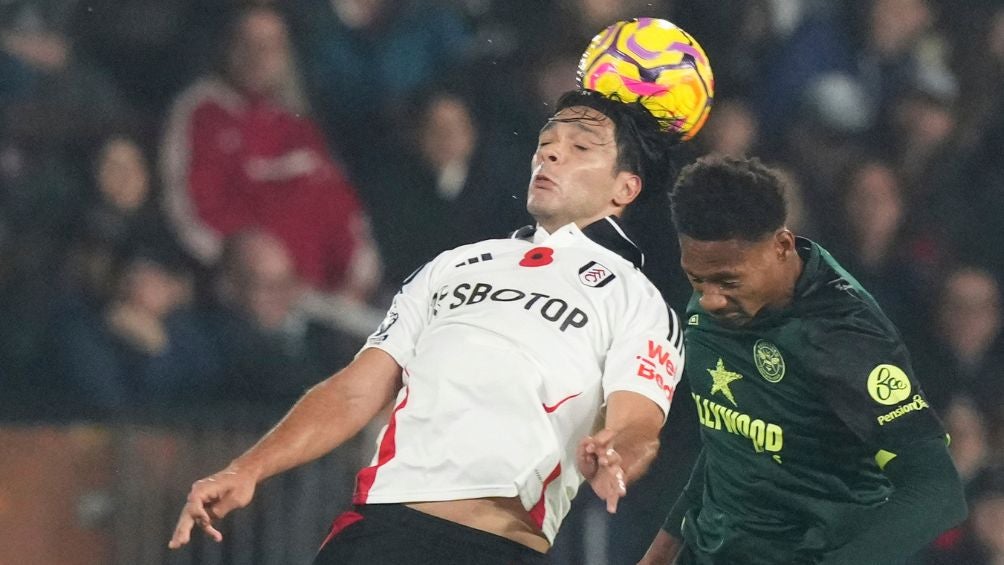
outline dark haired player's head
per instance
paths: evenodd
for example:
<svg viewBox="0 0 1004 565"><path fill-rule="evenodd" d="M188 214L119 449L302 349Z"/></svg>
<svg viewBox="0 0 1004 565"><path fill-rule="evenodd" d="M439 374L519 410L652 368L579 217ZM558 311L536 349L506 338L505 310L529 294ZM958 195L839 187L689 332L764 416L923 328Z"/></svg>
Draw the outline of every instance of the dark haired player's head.
<svg viewBox="0 0 1004 565"><path fill-rule="evenodd" d="M581 226L611 214L619 215L631 204L658 190L666 190L672 175L671 149L679 140L679 136L664 132L659 121L638 102L627 103L589 90L578 90L565 93L558 101L554 113L541 130L538 146L532 161L532 173L528 195L528 210L548 232L571 221Z"/></svg>
<svg viewBox="0 0 1004 565"><path fill-rule="evenodd" d="M777 172L756 159L711 156L703 158L683 168L670 195L672 214L680 238L681 264L696 292L701 295L700 304L711 315L730 325L745 325L764 308L782 306L790 301L802 266L793 235L786 227L786 205L784 197L784 180Z"/></svg>
<svg viewBox="0 0 1004 565"><path fill-rule="evenodd" d="M683 168L671 192L671 204L673 217L678 233L702 241L721 241L734 239L757 241L785 226L787 209L784 197L784 181L780 175L755 158L716 157L703 158Z"/></svg>
<svg viewBox="0 0 1004 565"><path fill-rule="evenodd" d="M668 190L673 174L670 149L680 142L680 135L667 129L667 122L656 118L640 101L625 102L616 97L606 96L591 90L574 90L565 93L556 103L555 116L563 109L579 106L599 111L613 122L617 151L617 170L631 172L642 178L642 189L636 201L644 200L658 190Z"/></svg>

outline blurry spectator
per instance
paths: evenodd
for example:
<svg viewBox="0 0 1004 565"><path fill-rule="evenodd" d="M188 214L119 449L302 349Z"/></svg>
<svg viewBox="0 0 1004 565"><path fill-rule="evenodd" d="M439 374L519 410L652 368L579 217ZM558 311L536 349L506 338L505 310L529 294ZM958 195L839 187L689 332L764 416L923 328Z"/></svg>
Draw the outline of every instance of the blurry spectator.
<svg viewBox="0 0 1004 565"><path fill-rule="evenodd" d="M69 283L93 298L106 298L112 287L111 271L115 257L136 249L158 249L164 254L181 258L183 254L161 215L152 193L151 176L148 162L141 148L130 138L117 136L108 139L99 149L93 168L94 190L89 203L85 204L68 259Z"/></svg>
<svg viewBox="0 0 1004 565"><path fill-rule="evenodd" d="M407 131L411 136L400 140L403 146L402 157L383 165L381 179L375 179L367 196L374 219L374 231L387 263L388 282L395 285L421 264L431 259L443 249L494 237L505 237L515 229L532 221L525 212L526 187L520 174L528 165L525 160L516 157L511 143L500 142L484 135L467 101L459 95L443 90L438 90L423 98L414 113L415 127Z"/></svg>
<svg viewBox="0 0 1004 565"><path fill-rule="evenodd" d="M110 417L148 413L190 402L203 402L217 391L218 364L205 333L185 306L190 298L190 279L182 267L153 253L136 252L121 260L114 277L116 288L108 302L95 303L68 296L54 323L54 338L51 349L63 387L69 394L65 400L80 415Z"/></svg>
<svg viewBox="0 0 1004 565"><path fill-rule="evenodd" d="M955 42L953 54L960 76L961 90L964 94L959 101L960 125L958 129L962 149L973 152L984 141L987 134L997 124L1004 121L1004 100L1000 92L1000 86L1004 80L1004 7L995 2L988 2L988 6L964 13L971 21L967 22L962 41Z"/></svg>
<svg viewBox="0 0 1004 565"><path fill-rule="evenodd" d="M1004 217L1004 162L1001 158L1001 148L1004 144L1004 99L1000 86L1004 81L1004 9L999 2L988 2L986 6L969 15L974 21L963 38L955 44L962 82L962 95L958 101L959 123L957 130L958 152L946 163L953 163L962 170L957 182L942 192L954 216L948 227L952 229L956 248L965 260L982 264L991 269L997 277L1004 277L1004 229L1001 222Z"/></svg>
<svg viewBox="0 0 1004 565"><path fill-rule="evenodd" d="M84 2L77 1L70 31L76 50L105 69L134 107L141 111L139 132L153 134L159 128L161 119L172 99L180 90L212 65L213 46L229 12L221 7L237 3L228 0L223 2L202 2L194 0L88 0Z"/></svg>
<svg viewBox="0 0 1004 565"><path fill-rule="evenodd" d="M31 382L42 375L42 336L51 310L53 286L38 283L56 279L72 228L77 219L91 147L111 130L129 121L130 109L103 72L78 56L66 31L76 2L71 0L11 0L0 3L0 220L9 236L0 248L0 361L15 378Z"/></svg>
<svg viewBox="0 0 1004 565"><path fill-rule="evenodd" d="M753 154L753 149L758 137L758 125L756 116L752 113L745 102L740 99L716 100L714 109L705 128L697 138L698 142L707 153L715 153L735 157L749 156Z"/></svg>
<svg viewBox="0 0 1004 565"><path fill-rule="evenodd" d="M1002 324L1004 320L999 283L990 273L977 268L961 267L947 274L937 301L933 322L930 326L933 333L924 347L914 348L919 363L918 374L927 380L923 382L936 409L946 407L956 396L966 396L972 399L987 417L994 448L1001 449L1004 426L1004 342L1002 338Z"/></svg>
<svg viewBox="0 0 1004 565"><path fill-rule="evenodd" d="M942 412L946 430L950 438L949 449L955 465L964 484L968 484L992 463L993 452L989 440L989 432L983 413L972 399L965 396L958 396L949 403L946 411Z"/></svg>
<svg viewBox="0 0 1004 565"><path fill-rule="evenodd" d="M289 250L299 275L316 290L339 293L352 300L365 300L379 281L379 262L369 236L368 223L353 189L330 154L319 130L305 113L284 20L270 7L247 8L235 18L223 48L223 71L217 76L202 78L178 97L168 121L161 154L166 208L184 245L208 266L219 256L221 238L247 228L260 227L280 238Z"/></svg>
<svg viewBox="0 0 1004 565"><path fill-rule="evenodd" d="M447 4L415 0L297 0L291 13L297 13L308 82L318 113L324 122L330 140L349 163L353 172L370 159L382 159L386 155L378 148L385 137L409 118L400 114L401 107L414 93L451 75L466 56L470 34L460 13Z"/></svg>
<svg viewBox="0 0 1004 565"><path fill-rule="evenodd" d="M760 116L768 139L791 126L791 109L796 107L803 92L820 77L829 74L844 74L861 83L865 97L858 111L875 117L870 126L885 126L882 120L894 98L907 88L922 62L917 59L920 47L927 39L934 19L929 0L868 0L864 2L828 3L815 3L813 11L804 18L791 37L779 45L770 64L765 67L764 87L759 98Z"/></svg>
<svg viewBox="0 0 1004 565"><path fill-rule="evenodd" d="M889 132L893 145L898 171L911 186L916 186L915 191L927 192L937 187L923 187L924 183L938 167L944 167L944 161L951 156L946 147L952 139L957 123L954 106L958 93L958 87L953 76L946 70L936 68L936 62L918 71L918 76L914 78L914 83L894 104L891 117L892 127Z"/></svg>
<svg viewBox="0 0 1004 565"><path fill-rule="evenodd" d="M906 211L901 182L889 165L881 161L871 160L855 166L847 177L842 194L841 214L831 220L829 241L836 256L876 299L883 310L903 333L922 326L919 312L915 305L922 293L922 279L917 274L918 265L911 255L912 250L905 239Z"/></svg>
<svg viewBox="0 0 1004 565"><path fill-rule="evenodd" d="M759 144L768 146L777 159L787 163L802 183L806 203L810 210L830 210L841 207L842 182L847 170L860 162L865 152L860 141L871 120L863 87L853 77L838 73L820 76L802 93L795 108L791 108L793 124L781 137L768 133L775 128L763 123L760 131ZM820 214L820 220L827 219Z"/></svg>
<svg viewBox="0 0 1004 565"><path fill-rule="evenodd" d="M983 473L975 482L972 488L970 518L974 537L980 549L983 558L982 563L989 565L996 565L1004 562L1004 503L1004 469L997 468ZM970 561L970 563L979 563L979 561Z"/></svg>
<svg viewBox="0 0 1004 565"><path fill-rule="evenodd" d="M306 389L327 377L349 361L363 343L310 319L295 307L303 289L293 268L290 255L281 241L263 232L252 230L238 233L227 238L214 281L214 303L206 312L210 330L222 358L228 398L272 404L283 409L302 395Z"/></svg>
<svg viewBox="0 0 1004 565"><path fill-rule="evenodd" d="M20 84L19 96L13 97L3 109L4 118L11 137L22 141L37 151L37 145L79 150L114 127L119 127L128 122L131 113L121 94L103 72L78 56L67 33L76 1L36 0L13 0L0 5L0 51L9 68L14 69L12 86L5 85L2 90L14 90L13 86Z"/></svg>

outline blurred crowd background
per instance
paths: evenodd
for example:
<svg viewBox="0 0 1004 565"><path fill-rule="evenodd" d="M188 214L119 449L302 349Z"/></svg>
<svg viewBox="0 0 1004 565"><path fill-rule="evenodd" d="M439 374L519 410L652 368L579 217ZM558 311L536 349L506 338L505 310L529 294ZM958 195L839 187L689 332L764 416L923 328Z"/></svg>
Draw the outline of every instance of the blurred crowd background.
<svg viewBox="0 0 1004 565"><path fill-rule="evenodd" d="M573 88L577 59L593 35L617 19L648 15L669 19L695 35L710 56L716 79L715 106L703 131L678 150L680 166L703 154L756 155L786 171L793 230L821 242L871 291L902 332L913 354L916 373L952 435L951 449L970 491L971 520L940 538L915 563L987 563L1004 558L1004 346L1001 284L1004 260L1004 6L994 0L299 0L247 3L234 0L0 0L0 390L1 444L0 519L20 563L288 563L309 558L330 519L347 503L353 471L373 453L366 439L269 487L248 518L234 520L222 550L203 543L169 556L163 547L188 484L241 451L308 387L347 363L377 324L404 276L445 248L506 233L531 221L524 209L530 159L539 129L560 92ZM661 458L612 521L582 495L554 552L558 563L634 563L685 480L698 444L692 406L680 400L665 430ZM632 213L628 225L649 256L647 273L679 312L689 295L664 197ZM54 542L30 546L56 523L75 548L59 553Z"/></svg>

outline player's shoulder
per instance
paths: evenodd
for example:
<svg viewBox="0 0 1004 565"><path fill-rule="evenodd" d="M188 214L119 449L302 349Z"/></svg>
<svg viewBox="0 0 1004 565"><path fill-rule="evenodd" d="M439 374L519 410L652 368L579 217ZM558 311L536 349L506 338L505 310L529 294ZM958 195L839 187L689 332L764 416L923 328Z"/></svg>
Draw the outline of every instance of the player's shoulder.
<svg viewBox="0 0 1004 565"><path fill-rule="evenodd" d="M813 253L806 263L807 276L797 284L793 312L798 319L805 355L816 358L814 363L829 362L836 358L866 358L874 356L885 356L903 348L902 339L898 331L873 298L852 275L845 270L825 249L814 244Z"/></svg>
<svg viewBox="0 0 1004 565"><path fill-rule="evenodd" d="M525 245L525 243L514 241L510 238L492 238L462 245L442 251L434 257L423 264L418 270L428 269L435 271L448 267L458 266L460 262L470 264L493 259L495 253L505 252Z"/></svg>
<svg viewBox="0 0 1004 565"><path fill-rule="evenodd" d="M867 335L883 335L896 333L894 326L868 291L823 248L813 242L814 250L806 264L807 276L796 288L796 314L803 319L805 329L823 338L828 333L839 332L860 333Z"/></svg>

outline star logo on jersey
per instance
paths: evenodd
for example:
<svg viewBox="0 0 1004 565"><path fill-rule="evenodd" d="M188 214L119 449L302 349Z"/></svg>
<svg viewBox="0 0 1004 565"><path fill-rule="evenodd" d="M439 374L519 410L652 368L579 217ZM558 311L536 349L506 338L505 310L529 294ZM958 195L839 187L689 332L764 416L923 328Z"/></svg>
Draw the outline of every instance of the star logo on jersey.
<svg viewBox="0 0 1004 565"><path fill-rule="evenodd" d="M755 364L758 371L763 378L771 383L777 383L784 377L786 368L784 360L778 348L772 343L766 340L761 339L754 344L753 351Z"/></svg>
<svg viewBox="0 0 1004 565"><path fill-rule="evenodd" d="M742 378L741 374L726 370L724 366L723 360L719 358L715 369L708 369L713 381L710 393L712 395L718 392L722 393L734 406L738 406L732 392L729 387L730 383Z"/></svg>

